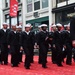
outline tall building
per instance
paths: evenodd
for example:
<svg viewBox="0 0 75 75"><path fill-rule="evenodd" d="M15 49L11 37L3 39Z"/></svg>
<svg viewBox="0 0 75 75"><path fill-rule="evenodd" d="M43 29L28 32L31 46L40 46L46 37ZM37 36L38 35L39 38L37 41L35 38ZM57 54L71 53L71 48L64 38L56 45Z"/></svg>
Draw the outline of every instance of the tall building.
<svg viewBox="0 0 75 75"><path fill-rule="evenodd" d="M17 17L12 17L11 22L11 24L17 24L17 22L18 20L20 25L21 23L23 27L23 30L26 23L31 23L33 25L33 29L36 30L37 30L38 25L39 25L44 23L48 25L48 29L50 30L50 27L52 23L59 23L59 22L63 24L63 25L69 23L70 21L70 17L74 16L75 14L75 0L18 0L19 4L18 7L19 5L19 11L18 9L19 16ZM2 6L0 9L0 10L2 9L0 16L2 17L1 21L2 20L0 23L5 22L9 23L9 17L10 19L9 14L10 4L10 0L2 0L0 5ZM19 18L19 20L16 19Z"/></svg>
<svg viewBox="0 0 75 75"><path fill-rule="evenodd" d="M63 25L69 23L70 21L70 17L75 16L75 0L53 0L53 5L52 12L55 17L55 23L58 23L59 22L63 24Z"/></svg>
<svg viewBox="0 0 75 75"><path fill-rule="evenodd" d="M27 23L31 23L33 25L33 29L37 30L38 25L43 24L44 23L48 25L48 29L49 27L52 23L52 11L51 13L52 9L51 3L52 4L51 2L53 1L49 0L18 0L19 4L19 12L18 10L19 14L19 22L23 24L23 28L24 30L24 25ZM9 14L10 0L2 0L4 5L3 6L3 13L4 19L2 20L8 23L9 23ZM12 17L12 23L10 24L17 24L17 17L13 18L15 17Z"/></svg>

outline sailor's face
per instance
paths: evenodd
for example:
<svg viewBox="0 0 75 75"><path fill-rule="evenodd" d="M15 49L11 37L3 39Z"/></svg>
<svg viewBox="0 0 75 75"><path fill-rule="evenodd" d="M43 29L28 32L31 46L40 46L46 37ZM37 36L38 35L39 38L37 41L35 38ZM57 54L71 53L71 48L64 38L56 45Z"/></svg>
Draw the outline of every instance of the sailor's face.
<svg viewBox="0 0 75 75"><path fill-rule="evenodd" d="M42 27L42 30L46 31L47 27Z"/></svg>
<svg viewBox="0 0 75 75"><path fill-rule="evenodd" d="M29 27L25 27L25 31L27 31L27 32L31 30L31 28Z"/></svg>
<svg viewBox="0 0 75 75"><path fill-rule="evenodd" d="M57 27L60 32L61 28L62 27Z"/></svg>
<svg viewBox="0 0 75 75"><path fill-rule="evenodd" d="M42 31L42 28L39 28L39 31Z"/></svg>
<svg viewBox="0 0 75 75"><path fill-rule="evenodd" d="M51 28L54 30L56 30L56 26L55 26Z"/></svg>
<svg viewBox="0 0 75 75"><path fill-rule="evenodd" d="M3 28L6 29L7 29L8 25L3 25Z"/></svg>
<svg viewBox="0 0 75 75"><path fill-rule="evenodd" d="M70 26L68 26L67 29L68 30L70 31Z"/></svg>
<svg viewBox="0 0 75 75"><path fill-rule="evenodd" d="M16 30L16 26L12 26L12 30Z"/></svg>

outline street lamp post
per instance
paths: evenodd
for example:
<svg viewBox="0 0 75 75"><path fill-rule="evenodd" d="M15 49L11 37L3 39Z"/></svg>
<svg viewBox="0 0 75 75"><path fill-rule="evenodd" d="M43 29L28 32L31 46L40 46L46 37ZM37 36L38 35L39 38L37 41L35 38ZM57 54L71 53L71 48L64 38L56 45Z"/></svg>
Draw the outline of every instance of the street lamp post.
<svg viewBox="0 0 75 75"><path fill-rule="evenodd" d="M22 0L22 22L23 26L22 24L22 30L24 30L24 27L26 23L26 0Z"/></svg>
<svg viewBox="0 0 75 75"><path fill-rule="evenodd" d="M49 31L52 31L50 29L52 22L52 0L49 0Z"/></svg>

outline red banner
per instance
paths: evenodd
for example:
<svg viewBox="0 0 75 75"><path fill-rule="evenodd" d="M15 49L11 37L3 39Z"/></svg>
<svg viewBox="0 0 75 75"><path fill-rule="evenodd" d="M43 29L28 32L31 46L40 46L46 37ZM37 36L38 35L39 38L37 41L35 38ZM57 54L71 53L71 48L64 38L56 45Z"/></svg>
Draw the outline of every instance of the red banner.
<svg viewBox="0 0 75 75"><path fill-rule="evenodd" d="M18 8L18 4L17 0L10 0L10 16L12 17L16 17L17 15Z"/></svg>

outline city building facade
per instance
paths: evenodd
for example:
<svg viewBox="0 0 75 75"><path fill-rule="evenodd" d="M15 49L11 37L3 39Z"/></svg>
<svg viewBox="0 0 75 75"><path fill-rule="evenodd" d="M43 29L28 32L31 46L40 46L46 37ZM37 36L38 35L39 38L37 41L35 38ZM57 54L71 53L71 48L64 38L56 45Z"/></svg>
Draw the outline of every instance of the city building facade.
<svg viewBox="0 0 75 75"><path fill-rule="evenodd" d="M18 15L19 19L19 23L22 23L23 27L23 30L26 23L31 23L33 25L33 29L35 29L36 30L38 26L39 25L44 23L48 25L48 29L49 27L52 23L52 10L51 3L52 5L51 0L18 0L19 4L19 8L18 13L19 11L19 17ZM9 16L10 18L9 14L10 4L10 0L2 0L3 4L2 6L3 14L3 21L9 23ZM11 24L17 24L17 17L12 17L11 22Z"/></svg>
<svg viewBox="0 0 75 75"><path fill-rule="evenodd" d="M19 20L19 24L22 24L23 28L24 31L24 27L27 23L31 23L33 25L33 29L36 30L37 30L38 25L39 25L44 23L48 25L49 32L50 31L50 27L52 24L53 23L59 23L59 22L63 24L64 26L64 24L68 24L70 21L70 17L74 16L75 14L75 0L16 0L19 2L18 17L14 17L11 18L11 24L17 24L17 20L18 22ZM3 22L5 22L9 23L9 18L10 18L9 14L10 4L10 0L2 0L2 9L1 7L2 11L1 12L3 15L4 16L0 15L2 18L1 24ZM18 20L16 19L18 18Z"/></svg>
<svg viewBox="0 0 75 75"><path fill-rule="evenodd" d="M63 24L64 26L64 24L68 24L69 23L72 16L75 16L75 0L53 0L53 2L52 13L54 14L55 18L55 23L58 23L59 22Z"/></svg>

